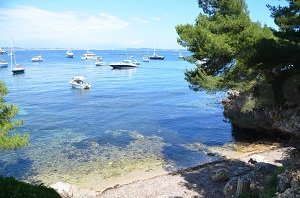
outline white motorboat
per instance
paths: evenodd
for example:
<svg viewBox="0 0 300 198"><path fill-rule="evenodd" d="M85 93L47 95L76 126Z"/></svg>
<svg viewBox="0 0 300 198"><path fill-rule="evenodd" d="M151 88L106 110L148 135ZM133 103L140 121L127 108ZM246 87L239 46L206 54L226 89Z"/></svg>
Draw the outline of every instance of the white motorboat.
<svg viewBox="0 0 300 198"><path fill-rule="evenodd" d="M25 72L25 68L21 65L16 63L16 60L14 50L12 43L12 37L11 40L11 49L10 56L11 62L10 60L11 64L11 67L13 74L21 74ZM13 64L13 58L14 60L14 67Z"/></svg>
<svg viewBox="0 0 300 198"><path fill-rule="evenodd" d="M90 83L87 82L83 76L75 76L69 81L73 88L82 89L90 89L91 87Z"/></svg>
<svg viewBox="0 0 300 198"><path fill-rule="evenodd" d="M206 58L202 58L204 59L198 60L194 63L199 66L203 65L203 64L207 63L208 59Z"/></svg>
<svg viewBox="0 0 300 198"><path fill-rule="evenodd" d="M102 57L98 56L96 56L96 54L94 52L86 51L86 54L85 52L81 58L83 60L102 60Z"/></svg>
<svg viewBox="0 0 300 198"><path fill-rule="evenodd" d="M39 56L35 56L31 59L33 63L34 62L42 62L43 60L43 58L40 54Z"/></svg>
<svg viewBox="0 0 300 198"><path fill-rule="evenodd" d="M183 59L184 57L182 53L179 53L178 58L179 58Z"/></svg>
<svg viewBox="0 0 300 198"><path fill-rule="evenodd" d="M106 64L106 63L100 60L97 60L95 63L96 66L105 66Z"/></svg>
<svg viewBox="0 0 300 198"><path fill-rule="evenodd" d="M8 62L6 60L0 59L0 67L7 67L8 66Z"/></svg>
<svg viewBox="0 0 300 198"><path fill-rule="evenodd" d="M66 57L69 58L73 58L74 55L72 51L70 50L69 49L66 53Z"/></svg>
<svg viewBox="0 0 300 198"><path fill-rule="evenodd" d="M135 68L138 66L135 64L130 60L123 60L123 61L115 63L111 63L110 66L114 68L112 69L121 69L125 68L123 69L130 68Z"/></svg>
<svg viewBox="0 0 300 198"><path fill-rule="evenodd" d="M149 57L145 56L143 58L143 62L149 62L150 61Z"/></svg>
<svg viewBox="0 0 300 198"><path fill-rule="evenodd" d="M6 54L7 52L1 48L0 47L0 52L1 56L2 54Z"/></svg>

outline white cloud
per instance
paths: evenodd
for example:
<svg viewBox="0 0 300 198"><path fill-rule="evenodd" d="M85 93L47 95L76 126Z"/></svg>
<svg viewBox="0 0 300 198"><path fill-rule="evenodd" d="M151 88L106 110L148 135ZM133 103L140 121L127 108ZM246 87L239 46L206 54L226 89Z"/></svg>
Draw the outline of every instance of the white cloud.
<svg viewBox="0 0 300 198"><path fill-rule="evenodd" d="M68 11L69 12L53 12L30 6L18 6L13 8L0 8L0 27L4 27L0 32L0 41L7 37L7 40L11 34L17 42L17 40L34 44L41 42L58 43L67 45L75 42L76 44L92 42L100 44L103 43L110 43L116 40L115 37L120 31L125 31L130 24L127 22L115 16L105 13L99 13L95 15Z"/></svg>
<svg viewBox="0 0 300 198"><path fill-rule="evenodd" d="M161 21L161 18L156 16L154 17L152 17L152 19L157 21Z"/></svg>

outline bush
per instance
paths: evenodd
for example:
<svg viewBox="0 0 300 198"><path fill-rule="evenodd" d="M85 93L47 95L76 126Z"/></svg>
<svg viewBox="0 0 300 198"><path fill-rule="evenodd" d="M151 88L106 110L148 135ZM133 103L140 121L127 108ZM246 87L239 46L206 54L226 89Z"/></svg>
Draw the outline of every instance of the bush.
<svg viewBox="0 0 300 198"><path fill-rule="evenodd" d="M18 181L15 179L11 177L8 178L0 177L0 197L11 198L60 198L60 196L54 189L41 185L32 185L24 182Z"/></svg>

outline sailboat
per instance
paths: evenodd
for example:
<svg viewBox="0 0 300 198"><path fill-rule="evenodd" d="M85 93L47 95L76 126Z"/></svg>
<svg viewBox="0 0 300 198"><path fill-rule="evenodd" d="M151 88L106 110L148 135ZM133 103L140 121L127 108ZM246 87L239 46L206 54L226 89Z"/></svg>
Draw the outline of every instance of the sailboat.
<svg viewBox="0 0 300 198"><path fill-rule="evenodd" d="M155 43L154 41L154 50L153 55L149 57L150 59L157 60L162 60L166 57L163 56L160 56L156 54Z"/></svg>
<svg viewBox="0 0 300 198"><path fill-rule="evenodd" d="M12 37L11 40L11 51L10 55L11 61L11 67L13 74L21 74L25 72L25 68L23 67L22 66L22 65L16 63L16 60L14 50L12 43ZM14 60L14 68L13 65L13 58Z"/></svg>

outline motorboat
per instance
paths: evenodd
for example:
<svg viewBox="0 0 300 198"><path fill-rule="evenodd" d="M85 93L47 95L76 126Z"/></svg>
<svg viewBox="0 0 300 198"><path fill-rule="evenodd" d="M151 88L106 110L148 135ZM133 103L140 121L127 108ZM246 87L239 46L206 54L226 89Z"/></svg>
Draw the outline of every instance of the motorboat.
<svg viewBox="0 0 300 198"><path fill-rule="evenodd" d="M90 89L91 87L90 83L87 82L83 76L75 76L69 81L73 88L82 89Z"/></svg>
<svg viewBox="0 0 300 198"><path fill-rule="evenodd" d="M199 66L203 65L203 64L207 63L208 59L206 58L202 58L204 59L198 60L194 63Z"/></svg>
<svg viewBox="0 0 300 198"><path fill-rule="evenodd" d="M0 67L7 67L8 66L8 62L2 59L0 59Z"/></svg>
<svg viewBox="0 0 300 198"><path fill-rule="evenodd" d="M164 60L164 58L166 57L162 56L156 54L155 43L154 44L154 48L153 55L149 57L151 58L149 59L158 60Z"/></svg>
<svg viewBox="0 0 300 198"><path fill-rule="evenodd" d="M6 54L7 52L1 48L0 49L0 54Z"/></svg>
<svg viewBox="0 0 300 198"><path fill-rule="evenodd" d="M97 60L101 59L102 61L102 57L98 56L96 56L96 54L94 52L86 51L86 54L85 52L81 58L83 60Z"/></svg>
<svg viewBox="0 0 300 198"><path fill-rule="evenodd" d="M12 43L12 37L11 40L11 45L10 58L11 68L14 75L19 74L21 74L25 72L25 68L21 65L16 63L16 59L14 49ZM13 59L14 61L14 67L13 64Z"/></svg>
<svg viewBox="0 0 300 198"><path fill-rule="evenodd" d="M149 62L150 61L149 57L145 56L144 58L143 56L143 62Z"/></svg>
<svg viewBox="0 0 300 198"><path fill-rule="evenodd" d="M106 63L100 60L97 60L95 63L96 66L105 66L106 64Z"/></svg>
<svg viewBox="0 0 300 198"><path fill-rule="evenodd" d="M184 57L182 53L179 53L178 58L179 58L183 59Z"/></svg>
<svg viewBox="0 0 300 198"><path fill-rule="evenodd" d="M110 66L114 68L112 69L121 69L125 68L123 69L128 68L135 68L138 66L135 64L130 60L123 60L123 61L115 63L111 63Z"/></svg>
<svg viewBox="0 0 300 198"><path fill-rule="evenodd" d="M66 57L69 58L73 58L74 55L72 51L70 50L69 49L66 53Z"/></svg>
<svg viewBox="0 0 300 198"><path fill-rule="evenodd" d="M34 62L42 62L43 60L43 58L40 54L39 56L35 56L31 59L33 63Z"/></svg>

